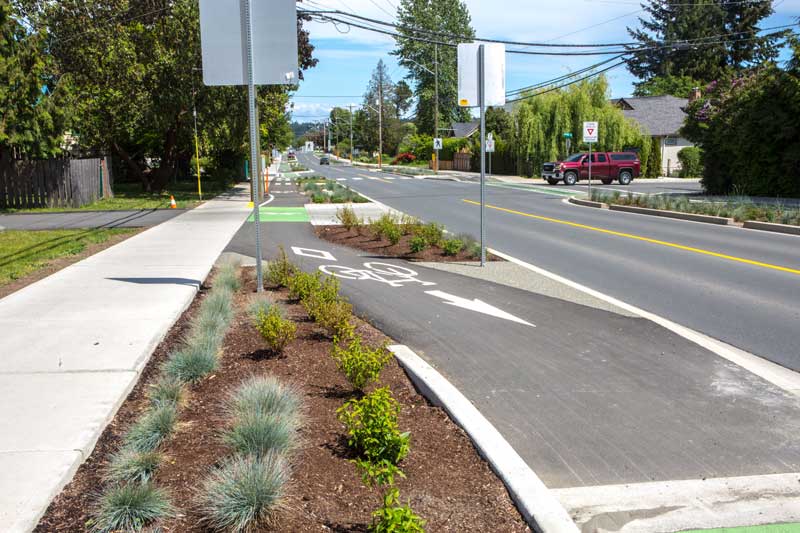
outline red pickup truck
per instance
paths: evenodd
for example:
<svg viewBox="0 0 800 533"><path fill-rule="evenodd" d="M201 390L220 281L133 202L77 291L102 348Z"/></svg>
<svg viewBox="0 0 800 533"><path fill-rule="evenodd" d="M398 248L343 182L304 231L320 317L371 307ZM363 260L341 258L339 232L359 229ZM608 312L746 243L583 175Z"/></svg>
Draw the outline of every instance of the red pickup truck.
<svg viewBox="0 0 800 533"><path fill-rule="evenodd" d="M640 176L641 165L638 155L634 152L592 152L591 159L592 179L600 180L604 184L609 184L616 180L622 185L628 185L635 178ZM565 184L570 186L574 185L580 180L587 180L589 176L589 158L588 153L579 153L571 156L563 162L544 163L542 170L542 176L549 184L554 185L563 180Z"/></svg>

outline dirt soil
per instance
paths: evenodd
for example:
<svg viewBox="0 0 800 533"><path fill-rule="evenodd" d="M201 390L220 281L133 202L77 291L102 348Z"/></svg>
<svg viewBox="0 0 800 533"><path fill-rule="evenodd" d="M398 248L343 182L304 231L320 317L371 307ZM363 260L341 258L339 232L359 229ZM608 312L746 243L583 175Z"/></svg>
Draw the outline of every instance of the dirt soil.
<svg viewBox="0 0 800 533"><path fill-rule="evenodd" d="M380 494L362 486L335 410L355 395L329 355L332 343L308 318L302 306L287 300L286 290L268 292L268 297L283 304L287 315L298 323L297 337L280 357L270 353L244 312L255 296L254 271L244 270L245 288L237 296L237 315L224 343L224 353L219 372L190 389L186 404L180 411L178 431L162 448L167 458L155 477L156 484L169 490L180 513L159 526L166 532L205 532L193 503L197 489L208 470L229 453L219 439L228 421L222 412L223 401L230 391L251 375L273 375L297 385L305 394L306 421L301 432L302 447L293 460L293 472L289 492L289 506L266 531L297 532L366 532L373 512L380 504ZM389 385L402 407L400 419L401 430L411 432L411 452L401 465L408 478L398 482L402 499L427 521L427 532L530 532L502 483L479 456L464 432L441 409L431 406L417 391L394 359L382 373L381 385ZM158 347L139 382L72 481L51 504L35 531L39 533L87 531L93 503L103 486L103 475L111 454L117 450L126 431L147 405L146 392L171 349L175 348L208 288L204 286L202 292ZM364 321L357 320L357 332L370 342L381 343L390 339Z"/></svg>
<svg viewBox="0 0 800 533"><path fill-rule="evenodd" d="M445 255L443 250L437 246L427 248L421 252L411 253L410 242L413 236L409 235L403 235L398 243L393 245L385 237L377 238L369 227L355 228L349 230L343 226L316 226L315 230L318 237L333 243L361 250L377 256L402 258L407 260L421 262L466 262L479 260L469 254L467 250L462 250L459 254L452 256ZM501 261L503 260L487 252L487 261Z"/></svg>
<svg viewBox="0 0 800 533"><path fill-rule="evenodd" d="M107 240L101 243L88 244L84 250L78 254L66 256L51 260L43 267L31 273L4 285L0 286L0 298L7 296L52 274L67 267L136 235L148 228L140 228L136 229L132 229L130 233L121 234L112 236Z"/></svg>

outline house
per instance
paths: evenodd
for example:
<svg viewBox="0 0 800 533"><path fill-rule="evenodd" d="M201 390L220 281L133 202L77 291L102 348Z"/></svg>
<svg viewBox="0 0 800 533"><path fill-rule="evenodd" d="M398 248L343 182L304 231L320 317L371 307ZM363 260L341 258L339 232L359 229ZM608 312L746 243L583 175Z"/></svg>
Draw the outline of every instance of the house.
<svg viewBox="0 0 800 533"><path fill-rule="evenodd" d="M673 175L675 171L680 169L680 162L677 154L682 148L695 145L681 136L679 132L683 125L686 115L685 109L691 100L668 95L662 96L620 98L613 101L622 110L624 115L640 124L652 137L658 138L661 149L662 175Z"/></svg>

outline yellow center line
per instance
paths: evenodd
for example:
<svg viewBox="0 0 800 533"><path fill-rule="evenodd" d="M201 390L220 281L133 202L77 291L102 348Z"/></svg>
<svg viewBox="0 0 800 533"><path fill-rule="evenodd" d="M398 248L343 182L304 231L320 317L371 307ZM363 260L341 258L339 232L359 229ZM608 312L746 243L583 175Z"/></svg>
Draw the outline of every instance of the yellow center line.
<svg viewBox="0 0 800 533"><path fill-rule="evenodd" d="M366 175L363 175L361 176L371 180L375 180L383 182L389 184L393 184L391 181L383 179L378 177Z"/></svg>
<svg viewBox="0 0 800 533"><path fill-rule="evenodd" d="M800 270L733 256L702 249L636 235L586 225L568 221L518 211L487 204L486 207L492 209L508 213L578 228L636 240L691 252L723 259L789 273L797 275L800 275ZM461 200L466 203L479 206L480 202L465 199Z"/></svg>

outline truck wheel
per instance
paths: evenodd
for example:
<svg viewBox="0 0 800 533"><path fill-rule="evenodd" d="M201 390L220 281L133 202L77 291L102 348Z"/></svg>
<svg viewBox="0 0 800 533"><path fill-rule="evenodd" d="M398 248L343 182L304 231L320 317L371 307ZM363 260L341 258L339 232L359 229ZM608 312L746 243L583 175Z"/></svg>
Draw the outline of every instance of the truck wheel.
<svg viewBox="0 0 800 533"><path fill-rule="evenodd" d="M613 180L611 179L602 179L601 181L604 185L608 185L612 183Z"/></svg>
<svg viewBox="0 0 800 533"><path fill-rule="evenodd" d="M625 170L619 173L619 183L622 185L629 185L633 179L632 173L627 170Z"/></svg>
<svg viewBox="0 0 800 533"><path fill-rule="evenodd" d="M578 181L577 174L574 172L567 172L564 176L564 183L569 186L574 186L577 182Z"/></svg>
<svg viewBox="0 0 800 533"><path fill-rule="evenodd" d="M551 185L555 185L561 180L554 178L547 178L547 183Z"/></svg>

